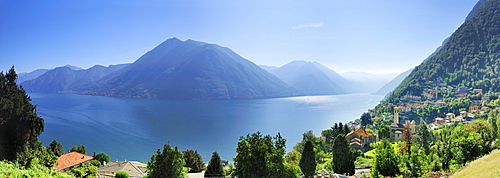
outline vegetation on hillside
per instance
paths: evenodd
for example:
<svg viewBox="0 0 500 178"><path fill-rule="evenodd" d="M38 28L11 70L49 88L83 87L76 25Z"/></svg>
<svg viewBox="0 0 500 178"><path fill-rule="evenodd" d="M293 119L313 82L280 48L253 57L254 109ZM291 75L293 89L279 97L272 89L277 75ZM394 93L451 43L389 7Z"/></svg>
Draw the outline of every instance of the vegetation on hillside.
<svg viewBox="0 0 500 178"><path fill-rule="evenodd" d="M496 0L489 0L482 5L471 19L463 23L452 35L449 40L437 54L415 68L411 73L389 96L386 100L378 106L383 106L389 103L400 104L404 95L410 95L421 96L424 90L435 82L439 80L444 82L448 85L457 88L462 86L481 89L485 92L500 92L500 10L500 1Z"/></svg>

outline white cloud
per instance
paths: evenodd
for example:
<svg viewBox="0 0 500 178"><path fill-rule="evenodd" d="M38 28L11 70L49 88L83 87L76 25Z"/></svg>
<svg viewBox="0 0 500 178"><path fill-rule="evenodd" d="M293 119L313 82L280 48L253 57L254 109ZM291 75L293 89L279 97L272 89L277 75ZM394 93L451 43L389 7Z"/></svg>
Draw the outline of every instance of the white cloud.
<svg viewBox="0 0 500 178"><path fill-rule="evenodd" d="M322 22L318 22L320 23L314 23L302 24L295 26L292 27L292 29L308 28L319 28L324 26L326 24Z"/></svg>

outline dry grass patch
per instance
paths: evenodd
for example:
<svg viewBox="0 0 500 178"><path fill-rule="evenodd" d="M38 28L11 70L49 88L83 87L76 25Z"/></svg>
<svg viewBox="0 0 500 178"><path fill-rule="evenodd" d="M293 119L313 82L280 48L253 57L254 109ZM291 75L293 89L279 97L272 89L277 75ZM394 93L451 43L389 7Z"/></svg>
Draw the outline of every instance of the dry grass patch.
<svg viewBox="0 0 500 178"><path fill-rule="evenodd" d="M460 170L451 176L449 177L452 178L460 178L481 177L500 177L500 150L496 149L498 150L494 150L489 154L470 163L465 166Z"/></svg>

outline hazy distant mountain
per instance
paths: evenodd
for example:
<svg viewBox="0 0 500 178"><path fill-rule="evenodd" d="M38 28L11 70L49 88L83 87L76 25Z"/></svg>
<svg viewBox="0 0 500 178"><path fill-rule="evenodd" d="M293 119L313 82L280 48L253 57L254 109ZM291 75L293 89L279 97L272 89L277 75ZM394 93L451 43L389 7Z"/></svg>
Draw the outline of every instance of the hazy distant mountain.
<svg viewBox="0 0 500 178"><path fill-rule="evenodd" d="M396 88L411 72L414 69L412 68L402 73L397 76L392 80L384 85L377 91L372 94L380 95L384 95L384 96L388 94Z"/></svg>
<svg viewBox="0 0 500 178"><path fill-rule="evenodd" d="M20 73L18 74L17 83L19 84L25 81L34 79L46 73L50 69L38 69L28 73Z"/></svg>
<svg viewBox="0 0 500 178"><path fill-rule="evenodd" d="M123 97L178 99L232 99L263 98L289 96L294 94L292 88L278 78L227 48L212 44L188 40L184 42L175 37L164 42L145 54L132 64L119 72L111 74L90 85L78 88L79 92L88 94Z"/></svg>
<svg viewBox="0 0 500 178"><path fill-rule="evenodd" d="M363 72L348 72L344 73L339 74L347 79L355 82L359 84L361 88L366 89L362 91L370 93L374 92L380 89L383 85L388 83L393 78L398 75L397 73L383 74L374 74Z"/></svg>
<svg viewBox="0 0 500 178"><path fill-rule="evenodd" d="M316 62L297 61L293 61L277 69L270 71L288 84L300 90L302 95L318 95L339 94L352 93L355 83L344 78L332 70Z"/></svg>
<svg viewBox="0 0 500 178"><path fill-rule="evenodd" d="M84 70L80 68L72 66L68 66L58 67L54 69L46 71L44 74L34 79L25 81L21 83L25 90L29 92L53 93L54 92L74 92L75 87L88 84L89 82L93 82L115 71L125 68L128 64L122 64L118 65L112 65L108 67L97 65L88 69Z"/></svg>
<svg viewBox="0 0 500 178"><path fill-rule="evenodd" d="M275 66L260 65L258 65L258 66L267 71L270 72L273 70L275 70L279 68Z"/></svg>
<svg viewBox="0 0 500 178"><path fill-rule="evenodd" d="M62 67L67 67L73 70L82 70L84 69L76 66L73 66L68 64Z"/></svg>

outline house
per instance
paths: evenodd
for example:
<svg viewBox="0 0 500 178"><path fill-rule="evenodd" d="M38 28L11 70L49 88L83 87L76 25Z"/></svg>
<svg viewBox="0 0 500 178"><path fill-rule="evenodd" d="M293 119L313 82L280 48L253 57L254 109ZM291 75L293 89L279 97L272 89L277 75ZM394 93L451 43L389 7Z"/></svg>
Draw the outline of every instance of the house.
<svg viewBox="0 0 500 178"><path fill-rule="evenodd" d="M131 177L142 177L146 175L147 167L147 165L143 163L135 161L112 161L98 168L97 172L98 172L99 176L104 177L113 177L117 174L115 173L120 171L125 172Z"/></svg>
<svg viewBox="0 0 500 178"><path fill-rule="evenodd" d="M435 118L435 123L437 123L440 124L438 123L444 124L445 123L445 119L443 118Z"/></svg>
<svg viewBox="0 0 500 178"><path fill-rule="evenodd" d="M93 158L94 157L90 156L76 152L69 152L71 153L64 154L59 157L56 164L54 165L54 169L57 171L64 171L71 168L76 167L84 163L90 162Z"/></svg>
<svg viewBox="0 0 500 178"><path fill-rule="evenodd" d="M346 135L346 139L350 141L351 147L353 147L354 148L359 146L358 150L359 149L366 148L369 144L377 140L374 134L363 129L357 129L352 131Z"/></svg>

